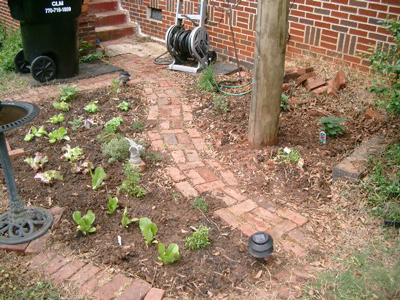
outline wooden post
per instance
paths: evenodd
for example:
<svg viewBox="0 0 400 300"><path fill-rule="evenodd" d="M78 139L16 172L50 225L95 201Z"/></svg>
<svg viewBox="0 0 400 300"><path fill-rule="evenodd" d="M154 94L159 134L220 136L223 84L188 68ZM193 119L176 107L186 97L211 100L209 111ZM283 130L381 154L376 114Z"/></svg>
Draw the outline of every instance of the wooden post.
<svg viewBox="0 0 400 300"><path fill-rule="evenodd" d="M286 41L288 26L289 0L258 0L258 7L256 33L256 42L254 58L253 88L250 111L248 139L251 146L255 148L259 148L263 146L276 144L278 139L277 135L280 111L280 105L284 72L284 66L286 45Z"/></svg>

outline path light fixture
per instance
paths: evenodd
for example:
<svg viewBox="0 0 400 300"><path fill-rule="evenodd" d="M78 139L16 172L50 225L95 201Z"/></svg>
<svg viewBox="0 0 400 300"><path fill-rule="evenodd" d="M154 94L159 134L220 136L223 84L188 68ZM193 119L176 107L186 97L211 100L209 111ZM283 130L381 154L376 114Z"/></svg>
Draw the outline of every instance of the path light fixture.
<svg viewBox="0 0 400 300"><path fill-rule="evenodd" d="M119 79L121 84L126 85L130 80L130 74L128 72L124 71L120 73L120 75Z"/></svg>
<svg viewBox="0 0 400 300"><path fill-rule="evenodd" d="M250 237L248 241L249 251L252 256L258 259L264 259L268 257L272 254L273 250L273 239L271 236L264 232L258 232L250 236Z"/></svg>
<svg viewBox="0 0 400 300"><path fill-rule="evenodd" d="M0 243L5 244L19 244L31 241L43 235L51 226L53 221L53 217L49 210L38 207L25 207L19 197L7 148L4 133L15 128L31 122L38 116L40 109L34 104L23 102L0 102L0 160L2 167L9 196L10 210L0 215Z"/></svg>

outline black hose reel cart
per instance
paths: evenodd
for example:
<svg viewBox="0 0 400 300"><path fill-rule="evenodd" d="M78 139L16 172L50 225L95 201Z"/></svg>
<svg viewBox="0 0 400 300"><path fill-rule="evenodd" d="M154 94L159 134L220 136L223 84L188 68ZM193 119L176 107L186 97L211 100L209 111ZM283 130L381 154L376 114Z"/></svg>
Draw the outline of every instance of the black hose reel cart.
<svg viewBox="0 0 400 300"><path fill-rule="evenodd" d="M14 60L17 71L24 73L30 73L34 79L40 82L46 82L57 78L62 79L76 76L79 72L78 41L78 18L81 14L82 0L62 0L58 1L42 0L8 0L8 3L12 17L20 22L23 48L16 56Z"/></svg>

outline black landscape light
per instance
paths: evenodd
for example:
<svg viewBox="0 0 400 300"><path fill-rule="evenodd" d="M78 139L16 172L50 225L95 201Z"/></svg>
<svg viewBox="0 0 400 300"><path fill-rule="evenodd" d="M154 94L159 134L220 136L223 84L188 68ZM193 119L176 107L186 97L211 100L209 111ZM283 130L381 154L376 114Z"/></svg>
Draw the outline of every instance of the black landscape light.
<svg viewBox="0 0 400 300"><path fill-rule="evenodd" d="M120 73L120 83L124 84L125 86L130 80L130 74L128 72L124 71Z"/></svg>
<svg viewBox="0 0 400 300"><path fill-rule="evenodd" d="M264 232L258 232L250 236L248 243L249 249L250 254L254 257L258 259L262 259L266 258L272 254L273 250L273 238L269 235Z"/></svg>
<svg viewBox="0 0 400 300"><path fill-rule="evenodd" d="M36 105L24 102L0 102L0 159L7 187L9 198L10 210L0 215L0 243L5 244L21 244L35 239L45 234L52 224L53 220L53 216L48 210L38 207L24 207L23 203L19 197L7 148L4 133L15 128L31 122L38 116L40 110Z"/></svg>

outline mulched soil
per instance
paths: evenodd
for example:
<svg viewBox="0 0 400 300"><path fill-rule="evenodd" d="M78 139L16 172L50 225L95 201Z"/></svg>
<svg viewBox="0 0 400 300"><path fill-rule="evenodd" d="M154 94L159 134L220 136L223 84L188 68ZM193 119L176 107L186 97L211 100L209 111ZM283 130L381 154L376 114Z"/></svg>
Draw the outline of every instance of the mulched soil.
<svg viewBox="0 0 400 300"><path fill-rule="evenodd" d="M47 122L53 115L60 113L52 107L51 101L40 104L41 112L38 118L30 124L5 134L12 148L24 148L28 156L33 156L37 152L47 155L49 160L44 170L59 170L63 177L63 181L56 181L51 186L45 185L34 179L35 173L21 158L13 162L14 171L21 198L26 204L48 208L56 205L66 208L62 220L52 232L51 241L69 247L76 255L84 257L104 266L122 270L131 275L139 277L170 292L181 300L189 294L191 299L235 291L242 292L244 283L250 280L258 272L266 266L262 263L255 263L247 253L247 240L240 234L212 217L212 212L224 206L223 204L207 195L203 195L209 204L209 212L205 214L198 210L192 208L192 199L187 199L175 193L171 181L165 171L170 158L160 153L163 158L161 162L146 160L147 168L141 179L141 186L148 191L147 195L139 199L128 197L122 193L118 195L120 208L112 215L107 214L107 193L115 197L117 188L124 179L122 163L108 163L108 158L102 155L101 146L96 137L102 132L102 125L113 117L120 115L126 121L120 126L119 134L145 141L145 133L135 133L131 128L132 122L145 119L147 104L141 96L143 87L138 84L123 88L119 95L109 94L110 89L99 89L92 92L81 92L76 99L69 102L71 110L65 114L66 120L62 125L67 128L71 140L50 144L47 138L42 137L30 142L22 142L31 125L38 127L43 124L48 132L61 127ZM137 225L130 225L129 230L121 227L121 214L126 206L130 217L149 217L158 227L157 239L167 245L172 242L179 243L181 256L178 262L164 267L157 259L157 245L147 246ZM91 187L91 178L89 174L72 174L70 163L59 159L64 152L60 149L67 144L82 147L86 159L90 160L95 167L102 166L107 174L104 186L94 191ZM212 228L210 232L211 245L204 249L193 251L184 248L183 239L190 234L190 226L198 227L202 225ZM97 229L96 233L85 236L76 231L76 225L72 219L73 211L81 211L84 215L90 208L96 216L95 225ZM99 126L73 131L67 122L80 117L93 119ZM84 112L83 107L91 101L97 101L101 112L93 115ZM121 112L117 107L119 101L126 101L132 104L132 109L127 112ZM270 270L274 270L274 258L266 263ZM122 240L122 248L116 243L119 235ZM7 209L7 204L1 210Z"/></svg>

